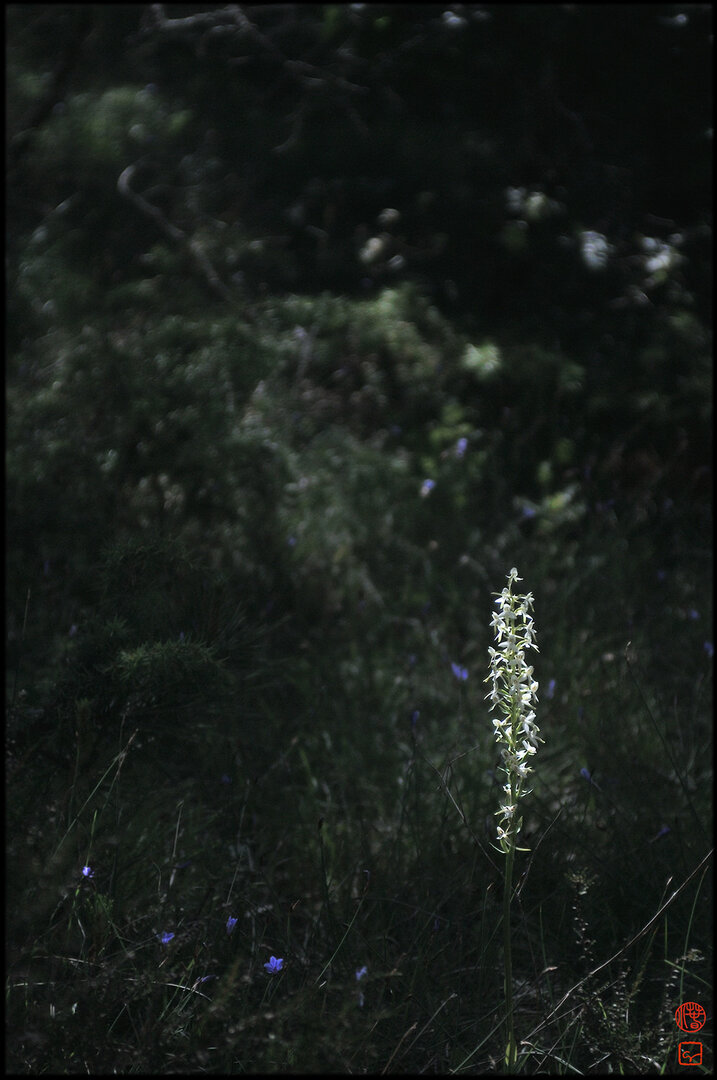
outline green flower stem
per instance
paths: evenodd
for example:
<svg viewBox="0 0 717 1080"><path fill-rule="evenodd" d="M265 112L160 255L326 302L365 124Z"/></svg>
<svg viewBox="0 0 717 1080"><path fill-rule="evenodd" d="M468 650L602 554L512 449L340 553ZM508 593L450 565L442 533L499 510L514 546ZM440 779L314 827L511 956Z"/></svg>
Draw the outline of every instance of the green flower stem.
<svg viewBox="0 0 717 1080"><path fill-rule="evenodd" d="M515 1041L514 1028L512 984L512 958L510 916L515 842L513 842L506 856L505 867L503 909L504 953L504 978L506 1005L506 1036L505 1067L507 1073L513 1072L517 1058L517 1049Z"/></svg>

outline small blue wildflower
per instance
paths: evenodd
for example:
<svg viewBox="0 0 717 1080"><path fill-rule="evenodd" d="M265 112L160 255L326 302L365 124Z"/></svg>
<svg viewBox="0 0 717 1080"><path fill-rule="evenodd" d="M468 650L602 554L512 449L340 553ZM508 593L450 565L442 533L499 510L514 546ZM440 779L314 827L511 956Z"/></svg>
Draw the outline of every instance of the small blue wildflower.
<svg viewBox="0 0 717 1080"><path fill-rule="evenodd" d="M232 783L231 779L228 774L224 773L221 776L220 780L222 784L228 785Z"/></svg>
<svg viewBox="0 0 717 1080"><path fill-rule="evenodd" d="M410 720L411 726L412 731L415 731L418 721L420 717L420 710L414 709L411 714Z"/></svg>
<svg viewBox="0 0 717 1080"><path fill-rule="evenodd" d="M176 935L172 932L164 932L158 936L160 940L163 945L167 945Z"/></svg>
<svg viewBox="0 0 717 1080"><path fill-rule="evenodd" d="M580 771L580 775L592 786L596 788L597 791L602 793L602 789L600 787L595 781L590 771L586 768L582 768Z"/></svg>
<svg viewBox="0 0 717 1080"><path fill-rule="evenodd" d="M468 672L467 669L455 663L451 662L451 668L456 678L463 681L467 680L468 676Z"/></svg>
<svg viewBox="0 0 717 1080"><path fill-rule="evenodd" d="M50 572L50 564L49 560L45 559L43 565L44 576L49 576Z"/></svg>
<svg viewBox="0 0 717 1080"><path fill-rule="evenodd" d="M552 699L554 695L556 685L556 681L554 678L549 681L546 691L545 695L547 699Z"/></svg>
<svg viewBox="0 0 717 1080"><path fill-rule="evenodd" d="M455 451L456 457L461 458L464 456L468 443L467 438L463 437L458 439L456 444Z"/></svg>
<svg viewBox="0 0 717 1080"><path fill-rule="evenodd" d="M68 636L72 638L77 635L78 628L76 624L72 624L68 632Z"/></svg>
<svg viewBox="0 0 717 1080"><path fill-rule="evenodd" d="M271 956L270 961L265 963L264 966L268 973L272 974L281 971L284 962L283 958L276 958L275 956Z"/></svg>
<svg viewBox="0 0 717 1080"><path fill-rule="evenodd" d="M365 1002L364 994L361 992L359 992L358 997L358 1003L359 1007L363 1007Z"/></svg>
<svg viewBox="0 0 717 1080"><path fill-rule="evenodd" d="M671 832L669 825L662 825L655 839L659 839Z"/></svg>
<svg viewBox="0 0 717 1080"><path fill-rule="evenodd" d="M536 515L536 508L526 505L522 509L522 517L525 519L533 519Z"/></svg>
<svg viewBox="0 0 717 1080"><path fill-rule="evenodd" d="M237 918L231 916L227 919L226 928L227 934L231 934L237 922Z"/></svg>
<svg viewBox="0 0 717 1080"><path fill-rule="evenodd" d="M409 654L408 659L408 663L410 667L411 667L415 666L416 662L416 658L415 654Z"/></svg>
<svg viewBox="0 0 717 1080"><path fill-rule="evenodd" d="M367 966L364 966L356 970L355 975L356 980L359 981L365 976L366 976L368 971Z"/></svg>
<svg viewBox="0 0 717 1080"><path fill-rule="evenodd" d="M289 535L288 542L289 546L295 546L297 542L297 540L295 536L291 535L290 537Z"/></svg>
<svg viewBox="0 0 717 1080"><path fill-rule="evenodd" d="M699 620L700 616L698 611L694 608L688 609L688 617L694 621Z"/></svg>
<svg viewBox="0 0 717 1080"><path fill-rule="evenodd" d="M703 644L704 649L707 654L708 658L713 658L714 652L714 647L713 643L709 641L705 641Z"/></svg>
<svg viewBox="0 0 717 1080"><path fill-rule="evenodd" d="M422 498L428 496L435 486L435 481L429 478L429 479L424 480L419 493Z"/></svg>
<svg viewBox="0 0 717 1080"><path fill-rule="evenodd" d="M85 865L87 866L83 866L82 871L83 876L87 878L91 878L94 876L94 872L89 865Z"/></svg>

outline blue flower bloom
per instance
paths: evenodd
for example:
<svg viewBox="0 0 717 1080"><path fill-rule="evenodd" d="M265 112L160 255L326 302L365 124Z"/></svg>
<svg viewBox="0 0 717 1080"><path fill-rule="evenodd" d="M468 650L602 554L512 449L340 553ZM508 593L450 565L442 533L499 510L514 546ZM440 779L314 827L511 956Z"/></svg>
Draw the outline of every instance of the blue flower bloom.
<svg viewBox="0 0 717 1080"><path fill-rule="evenodd" d="M589 771L586 767L582 767L580 771L580 775L588 782L592 782L592 778Z"/></svg>
<svg viewBox="0 0 717 1080"><path fill-rule="evenodd" d="M463 681L467 680L468 676L468 672L467 669L455 663L451 662L451 668L456 678Z"/></svg>
<svg viewBox="0 0 717 1080"><path fill-rule="evenodd" d="M276 958L275 956L271 956L270 961L265 963L264 966L268 973L272 974L281 971L284 962L283 958Z"/></svg>
<svg viewBox="0 0 717 1080"><path fill-rule="evenodd" d="M356 970L355 976L357 981L360 981L367 973L367 966L364 966Z"/></svg>
<svg viewBox="0 0 717 1080"><path fill-rule="evenodd" d="M231 934L237 922L237 918L231 916L227 919L226 928L227 934Z"/></svg>
<svg viewBox="0 0 717 1080"><path fill-rule="evenodd" d="M84 877L91 878L94 876L94 872L88 864L82 868L82 873Z"/></svg>
<svg viewBox="0 0 717 1080"><path fill-rule="evenodd" d="M420 712L418 709L414 709L411 714L410 720L411 724L411 728L415 731L418 721L420 717Z"/></svg>
<svg viewBox="0 0 717 1080"><path fill-rule="evenodd" d="M659 839L671 832L669 825L662 825L655 839Z"/></svg>
<svg viewBox="0 0 717 1080"><path fill-rule="evenodd" d="M552 699L554 695L556 684L556 679L551 679L548 684L545 697L548 699Z"/></svg>
<svg viewBox="0 0 717 1080"><path fill-rule="evenodd" d="M696 609L692 608L688 612L688 617L692 620L697 621L700 617L699 613Z"/></svg>
<svg viewBox="0 0 717 1080"><path fill-rule="evenodd" d="M435 486L435 481L429 478L424 481L420 489L420 493L421 497L425 497L430 494L430 493Z"/></svg>
<svg viewBox="0 0 717 1080"><path fill-rule="evenodd" d="M172 932L164 932L158 936L162 944L165 945L169 943L176 935Z"/></svg>
<svg viewBox="0 0 717 1080"><path fill-rule="evenodd" d="M704 649L707 654L708 658L712 658L714 654L714 647L713 643L709 641L705 641L703 644Z"/></svg>
<svg viewBox="0 0 717 1080"><path fill-rule="evenodd" d="M456 457L462 458L465 453L468 443L467 438L463 437L458 439L456 444L455 451Z"/></svg>

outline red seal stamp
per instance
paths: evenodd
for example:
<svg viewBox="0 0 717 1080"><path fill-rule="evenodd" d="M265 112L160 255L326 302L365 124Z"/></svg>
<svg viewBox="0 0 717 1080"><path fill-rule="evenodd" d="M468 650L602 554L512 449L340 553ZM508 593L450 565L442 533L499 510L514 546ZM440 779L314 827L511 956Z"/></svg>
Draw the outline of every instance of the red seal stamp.
<svg viewBox="0 0 717 1080"><path fill-rule="evenodd" d="M677 1024L683 1031L690 1032L697 1032L703 1027L706 1021L706 1014L704 1009L699 1003L693 1002L685 1002L676 1009L675 1016L675 1020Z"/></svg>

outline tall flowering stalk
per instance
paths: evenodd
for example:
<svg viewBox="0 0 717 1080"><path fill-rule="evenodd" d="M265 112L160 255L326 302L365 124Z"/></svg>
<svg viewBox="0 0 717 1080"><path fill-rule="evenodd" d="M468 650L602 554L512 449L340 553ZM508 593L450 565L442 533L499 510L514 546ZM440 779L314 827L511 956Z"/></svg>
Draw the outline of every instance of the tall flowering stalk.
<svg viewBox="0 0 717 1080"><path fill-rule="evenodd" d="M498 611L492 615L491 624L494 630L496 647L489 647L491 670L485 681L492 683L492 688L486 696L499 714L493 718L496 740L501 749L502 771L505 776L502 804L496 814L498 818L497 837L499 848L505 855L504 904L503 914L505 989L507 1012L507 1041L505 1063L508 1072L514 1068L517 1058L517 1050L514 1033L512 987L512 961L510 927L510 912L514 858L517 847L517 839L522 823L518 810L519 799L530 793L526 788L526 781L532 769L529 763L541 742L536 716L538 682L533 678L533 667L525 660L528 649L538 650L532 615L533 594L513 594L513 584L522 580L514 567L508 575L508 584L497 598Z"/></svg>

